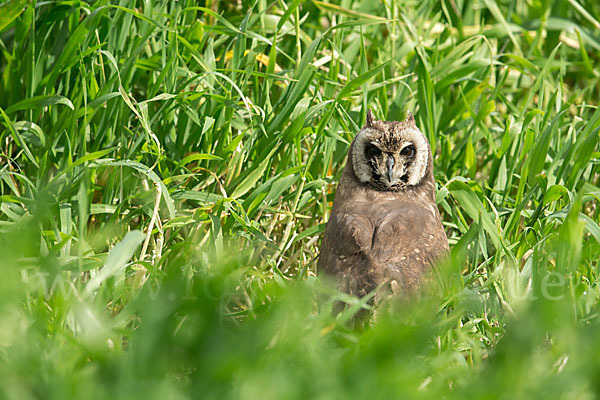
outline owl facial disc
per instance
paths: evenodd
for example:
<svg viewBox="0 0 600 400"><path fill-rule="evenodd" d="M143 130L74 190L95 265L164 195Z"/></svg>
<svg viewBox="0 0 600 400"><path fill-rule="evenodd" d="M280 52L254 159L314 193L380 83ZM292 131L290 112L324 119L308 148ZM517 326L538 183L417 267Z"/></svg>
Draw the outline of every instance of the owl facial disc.
<svg viewBox="0 0 600 400"><path fill-rule="evenodd" d="M386 191L396 191L419 185L427 174L430 154L430 149L426 138L416 126L414 119L411 113L406 120L401 122L391 121L376 121L370 109L367 114L367 121L365 125L357 135L353 144L352 153L352 164L355 175L361 183L368 184L379 190Z"/></svg>

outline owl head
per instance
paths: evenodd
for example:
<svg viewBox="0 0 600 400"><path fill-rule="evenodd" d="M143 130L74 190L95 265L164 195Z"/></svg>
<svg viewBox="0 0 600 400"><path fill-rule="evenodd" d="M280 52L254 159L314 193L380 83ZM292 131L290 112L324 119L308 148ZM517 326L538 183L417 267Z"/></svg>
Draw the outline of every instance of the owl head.
<svg viewBox="0 0 600 400"><path fill-rule="evenodd" d="M410 112L406 121L376 121L370 109L367 113L366 124L355 137L351 150L353 170L358 180L362 183L367 184L378 190L385 191L397 191L420 185L429 172L431 151L426 137L416 126L413 116Z"/></svg>

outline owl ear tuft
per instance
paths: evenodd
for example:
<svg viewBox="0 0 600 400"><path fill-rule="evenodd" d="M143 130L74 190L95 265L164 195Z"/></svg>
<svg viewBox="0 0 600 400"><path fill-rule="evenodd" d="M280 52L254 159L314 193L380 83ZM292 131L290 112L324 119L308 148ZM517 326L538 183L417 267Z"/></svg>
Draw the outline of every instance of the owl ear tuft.
<svg viewBox="0 0 600 400"><path fill-rule="evenodd" d="M406 122L410 125L414 127L416 127L416 125L414 117L412 113L413 112L408 111L408 116L407 114Z"/></svg>
<svg viewBox="0 0 600 400"><path fill-rule="evenodd" d="M374 122L376 120L371 109L368 109L366 117L365 129L367 127L372 127Z"/></svg>

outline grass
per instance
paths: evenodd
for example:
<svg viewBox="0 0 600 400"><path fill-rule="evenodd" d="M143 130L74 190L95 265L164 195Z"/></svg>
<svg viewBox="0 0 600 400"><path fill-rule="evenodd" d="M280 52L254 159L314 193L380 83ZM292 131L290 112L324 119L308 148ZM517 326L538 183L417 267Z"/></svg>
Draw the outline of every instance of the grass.
<svg viewBox="0 0 600 400"><path fill-rule="evenodd" d="M13 0L0 3L0 266L0 394L6 399L67 398L390 398L596 398L600 392L598 259L600 255L599 186L600 7L594 0L534 1L517 0L363 1L93 1L44 2ZM315 257L350 141L361 125L369 106L380 119L399 120L411 110L434 149L438 200L453 256L421 300L398 307L395 315L362 332L350 329L345 322L363 303L338 293L315 276ZM328 311L337 298L349 302L350 310L335 320Z"/></svg>

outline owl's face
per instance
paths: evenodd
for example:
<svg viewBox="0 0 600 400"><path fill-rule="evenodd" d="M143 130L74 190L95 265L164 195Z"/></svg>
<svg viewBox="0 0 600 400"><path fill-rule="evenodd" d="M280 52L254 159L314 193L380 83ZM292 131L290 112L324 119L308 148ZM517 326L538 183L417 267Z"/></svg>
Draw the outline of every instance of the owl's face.
<svg viewBox="0 0 600 400"><path fill-rule="evenodd" d="M376 121L369 109L367 116L367 123L356 136L352 150L352 160L354 172L359 181L369 185L378 190L387 191L396 191L419 185L426 175L429 163L430 149L426 138L417 128L412 114L404 121L400 122L392 121Z"/></svg>

